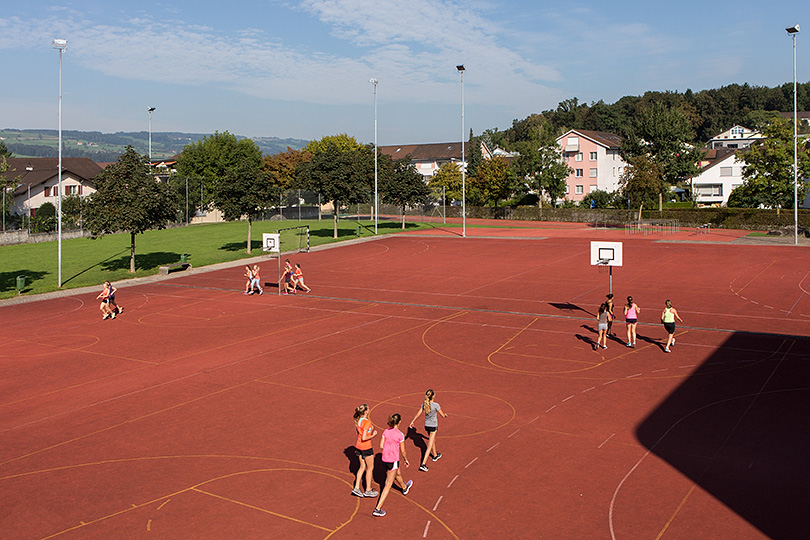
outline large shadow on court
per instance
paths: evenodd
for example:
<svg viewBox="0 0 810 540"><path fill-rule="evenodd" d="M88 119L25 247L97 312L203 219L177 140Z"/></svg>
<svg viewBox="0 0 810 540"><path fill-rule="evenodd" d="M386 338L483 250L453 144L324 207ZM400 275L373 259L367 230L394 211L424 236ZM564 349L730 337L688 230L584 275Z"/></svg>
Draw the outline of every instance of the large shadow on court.
<svg viewBox="0 0 810 540"><path fill-rule="evenodd" d="M810 476L810 338L805 336L735 333L655 410L641 422L636 431L639 442L769 537L776 539L810 538L810 526L806 517L810 502L808 483Z"/></svg>

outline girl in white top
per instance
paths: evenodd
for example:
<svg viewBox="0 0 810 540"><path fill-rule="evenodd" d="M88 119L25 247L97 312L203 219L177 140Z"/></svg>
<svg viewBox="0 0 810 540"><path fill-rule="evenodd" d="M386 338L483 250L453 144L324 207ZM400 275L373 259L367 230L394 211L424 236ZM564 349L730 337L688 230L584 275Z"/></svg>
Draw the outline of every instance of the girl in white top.
<svg viewBox="0 0 810 540"><path fill-rule="evenodd" d="M419 468L420 471L425 472L429 470L426 464L429 456L431 456L434 462L441 458L442 454L437 451L436 444L436 438L438 427L438 414L445 418L448 416L442 409L439 404L433 401L435 394L434 390L428 388L422 406L414 417L409 427L413 428L416 421L421 414L425 414L425 429L429 436L426 450Z"/></svg>

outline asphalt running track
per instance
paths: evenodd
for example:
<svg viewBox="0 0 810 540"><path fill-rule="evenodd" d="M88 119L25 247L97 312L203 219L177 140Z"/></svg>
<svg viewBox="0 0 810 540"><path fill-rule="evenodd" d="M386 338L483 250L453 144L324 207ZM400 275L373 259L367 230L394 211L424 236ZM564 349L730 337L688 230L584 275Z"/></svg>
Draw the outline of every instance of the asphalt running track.
<svg viewBox="0 0 810 540"><path fill-rule="evenodd" d="M240 267L120 288L118 301L127 308L116 320L102 322L93 293L0 308L0 535L4 538L326 538L386 537L395 530L401 538L798 538L810 535L805 519L810 381L805 367L810 356L810 271L807 248L733 245L735 233L628 236L623 232L547 226L534 229L467 229L468 239L453 229L386 238L290 257L301 264L313 294L244 296ZM424 433L419 423L406 442L412 466L403 473L415 483L407 498L396 492L386 502L387 517L372 518L373 501L349 496L353 479L351 411L367 401L378 429L393 411L411 420L428 386L450 416L440 422L438 445L444 457L424 473L416 470ZM612 338L606 351L595 352L595 310L607 291L607 277L588 265L589 241L595 239L625 242L625 266L613 272L616 298L632 294L642 310L636 349ZM683 318L672 354L662 353L665 333L658 322L664 299L671 298ZM262 264L265 277L276 267L275 261ZM621 339L625 325L617 321L613 329Z"/></svg>

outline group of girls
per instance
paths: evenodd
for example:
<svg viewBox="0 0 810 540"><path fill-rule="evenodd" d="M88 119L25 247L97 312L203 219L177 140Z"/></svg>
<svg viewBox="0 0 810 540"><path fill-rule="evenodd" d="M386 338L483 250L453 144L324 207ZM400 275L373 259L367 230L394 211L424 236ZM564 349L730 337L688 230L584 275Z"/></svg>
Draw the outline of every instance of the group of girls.
<svg viewBox="0 0 810 540"><path fill-rule="evenodd" d="M374 456L372 440L378 433L369 419L369 408L367 404L362 404L355 409L354 418L357 435L355 446L355 452L360 461L352 494L358 497L379 497L372 515L378 517L386 516L382 507L394 483L399 487L403 495L407 495L413 484L413 480L404 481L400 466L400 458L407 468L409 464L404 443L405 437L399 428L402 419L399 413L392 414L387 421L388 428L382 434L380 444L382 463L386 470L386 481L380 493L372 489ZM425 416L425 429L428 434L428 442L419 470L424 472L428 471L427 462L429 456L435 462L443 456L436 449L436 436L438 428L438 414L445 418L448 416L434 400L435 393L432 389L428 389L422 404L408 427L413 428L416 421L421 414ZM361 489L365 478L366 490Z"/></svg>
<svg viewBox="0 0 810 540"><path fill-rule="evenodd" d="M286 259L284 271L279 281L279 287L282 288L283 295L291 294L295 294L299 288L309 293L311 290L304 282L303 273L301 269L300 264L296 263L294 268L289 259Z"/></svg>
<svg viewBox="0 0 810 540"><path fill-rule="evenodd" d="M596 348L607 349L607 338L610 334L614 315L613 294L608 294L605 302L600 305L596 318L598 325L598 336ZM626 346L632 348L636 347L638 317L641 311L639 307L633 300L633 296L628 296L624 309L624 314L627 330L627 339ZM663 352L670 353L670 348L675 342L675 320L683 322L677 311L672 305L671 300L667 299L665 303L665 307L661 315L661 321L669 336Z"/></svg>
<svg viewBox="0 0 810 540"><path fill-rule="evenodd" d="M109 318L115 319L117 314L123 311L123 307L118 306L115 300L115 293L117 292L117 288L113 287L109 281L105 281L101 292L96 299L101 301L99 308L103 315L102 319L105 320Z"/></svg>
<svg viewBox="0 0 810 540"><path fill-rule="evenodd" d="M263 290L261 286L260 269L258 263L251 268L248 264L245 269L246 284L244 294L247 295L251 295L258 291L259 296L263 294Z"/></svg>

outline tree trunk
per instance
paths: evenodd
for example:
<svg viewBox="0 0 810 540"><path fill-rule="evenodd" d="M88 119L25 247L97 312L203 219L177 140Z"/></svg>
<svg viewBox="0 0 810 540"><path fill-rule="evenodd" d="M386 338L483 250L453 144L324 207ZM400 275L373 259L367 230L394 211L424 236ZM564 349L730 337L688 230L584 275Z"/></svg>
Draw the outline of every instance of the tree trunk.
<svg viewBox="0 0 810 540"><path fill-rule="evenodd" d="M338 219L339 205L339 201L336 200L332 202L334 206L333 217L333 238L338 239Z"/></svg>
<svg viewBox="0 0 810 540"><path fill-rule="evenodd" d="M663 194L661 193L659 193L659 213L662 213L663 209Z"/></svg>
<svg viewBox="0 0 810 540"><path fill-rule="evenodd" d="M135 233L131 233L131 239L130 262L130 273L136 273L135 266Z"/></svg>
<svg viewBox="0 0 810 540"><path fill-rule="evenodd" d="M542 191L541 189L539 195L538 199L539 213L539 217L542 221L543 211L543 196Z"/></svg>
<svg viewBox="0 0 810 540"><path fill-rule="evenodd" d="M640 205L638 214L637 223L637 227L640 231L640 223L642 214L643 202Z"/></svg>
<svg viewBox="0 0 810 540"><path fill-rule="evenodd" d="M405 209L404 205L401 209L401 226L402 230L405 230L406 226L405 219Z"/></svg>
<svg viewBox="0 0 810 540"><path fill-rule="evenodd" d="M247 244L246 253L249 254L252 252L251 240L252 226L252 221L249 215L248 218L248 223Z"/></svg>

